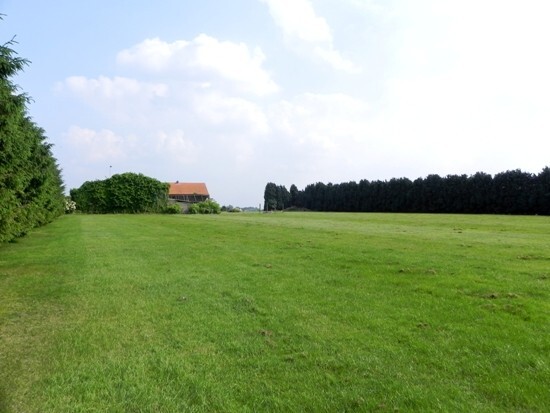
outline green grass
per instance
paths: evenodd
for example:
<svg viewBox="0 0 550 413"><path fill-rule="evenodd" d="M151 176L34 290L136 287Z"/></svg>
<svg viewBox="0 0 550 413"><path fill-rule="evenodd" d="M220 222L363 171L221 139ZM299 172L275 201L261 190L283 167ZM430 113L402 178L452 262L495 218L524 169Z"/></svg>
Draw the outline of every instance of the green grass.
<svg viewBox="0 0 550 413"><path fill-rule="evenodd" d="M544 412L550 405L550 217L378 214L285 213L281 214L223 214L219 216L66 216L13 244L0 245L0 412L334 412L361 411Z"/></svg>

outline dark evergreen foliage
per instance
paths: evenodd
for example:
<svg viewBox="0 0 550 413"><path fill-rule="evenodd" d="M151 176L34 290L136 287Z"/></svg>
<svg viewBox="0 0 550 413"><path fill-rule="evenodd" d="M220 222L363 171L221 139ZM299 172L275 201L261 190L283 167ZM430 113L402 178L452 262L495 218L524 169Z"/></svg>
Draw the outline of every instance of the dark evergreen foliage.
<svg viewBox="0 0 550 413"><path fill-rule="evenodd" d="M443 177L434 174L412 181L406 178L395 178L388 181L374 181L362 180L358 183L352 182L337 184L325 184L320 182L308 185L301 191L292 185L289 199L291 203L285 206L304 208L316 211L357 212L399 212L444 213L511 214L550 215L550 168L546 167L537 175L516 170L506 171L492 176L483 172L479 172L471 176L463 175L450 175ZM270 182L266 187L264 198L269 209L281 209L277 199L280 187Z"/></svg>
<svg viewBox="0 0 550 413"><path fill-rule="evenodd" d="M49 223L64 212L64 199L61 172L51 151L51 144L47 143L44 131L35 124L27 115L28 97L23 93L19 93L18 87L10 80L28 64L27 60L18 57L13 49L14 41L12 40L0 46L0 242L10 241L25 234L33 228Z"/></svg>
<svg viewBox="0 0 550 413"><path fill-rule="evenodd" d="M167 205L169 184L161 182L153 178L148 177L142 174L130 173L116 174L105 180L87 181L79 189L71 189L70 194L72 199L76 202L78 210L88 213L160 213L165 211Z"/></svg>
<svg viewBox="0 0 550 413"><path fill-rule="evenodd" d="M273 183L267 183L264 193L264 211L282 210L291 206L292 204L291 200L293 195L287 190L285 186L278 186ZM298 191L296 187L294 186L296 190L295 195L296 196Z"/></svg>
<svg viewBox="0 0 550 413"><path fill-rule="evenodd" d="M276 184L270 182L266 185L264 193L264 211L277 210L278 188Z"/></svg>

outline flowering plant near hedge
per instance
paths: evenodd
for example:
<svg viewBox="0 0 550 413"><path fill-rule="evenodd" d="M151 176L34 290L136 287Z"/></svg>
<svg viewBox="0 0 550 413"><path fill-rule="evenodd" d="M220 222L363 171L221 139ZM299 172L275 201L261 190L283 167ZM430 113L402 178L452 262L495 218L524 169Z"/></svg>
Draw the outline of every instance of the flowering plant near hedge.
<svg viewBox="0 0 550 413"><path fill-rule="evenodd" d="M76 202L75 202L68 197L65 200L65 212L66 214L70 214L74 212L77 209Z"/></svg>

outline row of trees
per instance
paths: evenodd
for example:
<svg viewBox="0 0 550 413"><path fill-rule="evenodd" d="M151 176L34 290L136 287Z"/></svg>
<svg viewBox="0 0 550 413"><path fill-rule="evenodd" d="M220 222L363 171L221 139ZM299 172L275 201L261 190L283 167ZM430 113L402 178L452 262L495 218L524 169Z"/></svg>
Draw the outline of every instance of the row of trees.
<svg viewBox="0 0 550 413"><path fill-rule="evenodd" d="M28 60L17 57L17 53L13 49L13 40L0 46L0 242L10 241L25 234L31 229L48 223L63 213L65 202L60 169L51 151L52 145L46 142L45 132L33 122L26 112L30 98L25 94L20 92L18 87L10 80L28 64Z"/></svg>
<svg viewBox="0 0 550 413"><path fill-rule="evenodd" d="M86 181L77 189L70 189L71 199L76 202L78 210L88 213L157 213L166 212L168 197L169 184L161 182L153 178L148 177L142 174L131 173L116 174L105 180Z"/></svg>
<svg viewBox="0 0 550 413"><path fill-rule="evenodd" d="M290 193L285 186L275 184L270 182L266 186L264 193L264 211L281 210L292 206L291 197ZM293 186L295 188L294 184L291 188L291 190Z"/></svg>
<svg viewBox="0 0 550 413"><path fill-rule="evenodd" d="M470 176L464 175L449 175L445 177L432 175L412 181L407 178L395 178L388 181L374 181L362 180L358 183L352 182L337 184L316 183L308 185L301 192L293 184L288 192L284 186L278 186L272 183L267 183L264 194L264 210L284 209L290 207L303 208L316 211L357 212L402 212L447 213L514 214L531 214L550 215L550 168L546 167L537 175L517 170L506 171L493 176L480 172Z"/></svg>

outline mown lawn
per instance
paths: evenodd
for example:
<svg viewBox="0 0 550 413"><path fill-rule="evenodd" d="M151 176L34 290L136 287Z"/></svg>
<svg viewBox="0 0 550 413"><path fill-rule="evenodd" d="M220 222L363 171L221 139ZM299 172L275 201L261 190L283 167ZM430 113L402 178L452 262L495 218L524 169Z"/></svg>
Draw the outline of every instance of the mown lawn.
<svg viewBox="0 0 550 413"><path fill-rule="evenodd" d="M0 412L332 412L361 411L544 412L550 405L550 217L377 214L280 213L276 214L223 214L219 216L68 215L12 244L0 245Z"/></svg>

